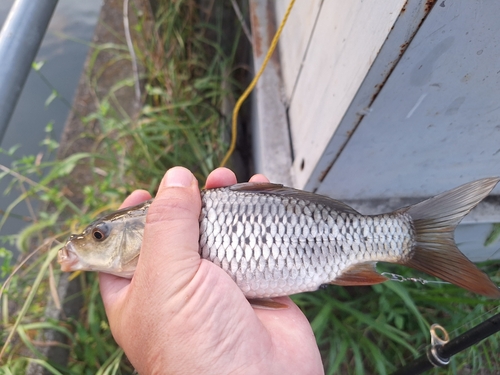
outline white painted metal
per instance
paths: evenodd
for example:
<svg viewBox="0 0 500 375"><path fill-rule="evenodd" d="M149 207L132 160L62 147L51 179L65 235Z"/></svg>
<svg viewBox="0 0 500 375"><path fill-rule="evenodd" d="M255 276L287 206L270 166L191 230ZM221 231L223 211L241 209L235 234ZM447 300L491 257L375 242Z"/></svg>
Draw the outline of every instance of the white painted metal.
<svg viewBox="0 0 500 375"><path fill-rule="evenodd" d="M380 51L363 81L351 104L347 110L318 163L315 167L304 188L313 191L317 189L356 129L365 116L369 115L371 106L403 54L425 19L431 8L427 0L413 0L406 3Z"/></svg>
<svg viewBox="0 0 500 375"><path fill-rule="evenodd" d="M296 0L297 13L292 15L280 43L280 57L294 156L292 168L294 186L340 199L364 213L386 212L439 193L483 176L500 176L500 24L496 21L500 8L499 2L456 0L391 2L335 1L311 2ZM456 231L456 240L462 250L473 262L500 258L500 238L486 248L483 244L492 229L492 222L500 222L500 186L489 198L468 215ZM289 0L278 0L276 4L276 22L280 21ZM273 124L268 122L268 128L260 126L262 139Z"/></svg>
<svg viewBox="0 0 500 375"><path fill-rule="evenodd" d="M285 103L282 98L282 83L278 55L275 53L269 62L255 89L252 97L253 101L252 112L253 145L254 161L256 172L265 174L270 180L290 186L292 184L290 172L292 158ZM275 32L273 5L271 0L251 0L250 5L252 33L253 37L253 55L254 71L258 70L262 64Z"/></svg>
<svg viewBox="0 0 500 375"><path fill-rule="evenodd" d="M430 196L472 180L500 174L500 24L497 16L500 12L500 2L495 2L458 0L437 2L368 111L338 157L329 161L333 164L326 177L319 185L316 191L343 199L362 199L402 197L421 197ZM499 186L494 192L500 192Z"/></svg>
<svg viewBox="0 0 500 375"><path fill-rule="evenodd" d="M329 141L333 135L388 35L406 0L392 0L367 2L359 0L346 1L340 0L330 0L323 3L292 98L290 97L289 118L294 156L292 171L295 187L304 187Z"/></svg>
<svg viewBox="0 0 500 375"><path fill-rule="evenodd" d="M286 98L288 102L293 95L293 91L299 77L305 55L323 2L323 0L298 0L294 5L293 11L290 14L287 22L288 26L284 28L280 40L279 46L281 69ZM276 22L278 26L284 16L289 3L289 0L275 2Z"/></svg>

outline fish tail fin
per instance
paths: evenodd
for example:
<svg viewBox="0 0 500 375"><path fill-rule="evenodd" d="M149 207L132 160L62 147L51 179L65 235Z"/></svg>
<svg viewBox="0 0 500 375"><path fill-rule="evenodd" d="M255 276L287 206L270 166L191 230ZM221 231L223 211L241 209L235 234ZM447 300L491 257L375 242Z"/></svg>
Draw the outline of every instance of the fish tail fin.
<svg viewBox="0 0 500 375"><path fill-rule="evenodd" d="M454 240L454 230L464 216L482 200L486 197L500 180L499 178L486 178L466 184L405 209L406 213L412 216L415 233L415 244L410 258L400 263L407 266L437 277L473 292L493 298L500 298L500 289L481 271L467 258L458 249Z"/></svg>

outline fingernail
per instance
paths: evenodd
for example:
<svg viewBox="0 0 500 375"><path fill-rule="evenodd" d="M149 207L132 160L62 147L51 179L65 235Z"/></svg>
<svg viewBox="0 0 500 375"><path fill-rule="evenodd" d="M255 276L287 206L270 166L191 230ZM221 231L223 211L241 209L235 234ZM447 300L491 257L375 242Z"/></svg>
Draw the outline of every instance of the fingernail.
<svg viewBox="0 0 500 375"><path fill-rule="evenodd" d="M193 176L191 172L185 168L181 167L174 167L167 171L164 184L168 187L190 187L193 182Z"/></svg>

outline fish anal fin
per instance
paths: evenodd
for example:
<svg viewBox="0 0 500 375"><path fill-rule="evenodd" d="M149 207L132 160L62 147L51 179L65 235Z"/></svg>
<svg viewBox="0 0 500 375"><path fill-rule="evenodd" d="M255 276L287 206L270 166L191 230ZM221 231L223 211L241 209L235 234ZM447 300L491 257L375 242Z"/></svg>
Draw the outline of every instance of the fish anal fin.
<svg viewBox="0 0 500 375"><path fill-rule="evenodd" d="M355 286L372 285L382 283L388 280L386 277L378 273L375 268L375 263L367 263L357 264L350 267L346 270L338 277L334 280L329 283L332 284L346 286Z"/></svg>
<svg viewBox="0 0 500 375"><path fill-rule="evenodd" d="M252 307L260 309L271 310L277 310L288 309L289 307L288 305L278 302L270 298L261 298L257 299L248 299L248 300Z"/></svg>

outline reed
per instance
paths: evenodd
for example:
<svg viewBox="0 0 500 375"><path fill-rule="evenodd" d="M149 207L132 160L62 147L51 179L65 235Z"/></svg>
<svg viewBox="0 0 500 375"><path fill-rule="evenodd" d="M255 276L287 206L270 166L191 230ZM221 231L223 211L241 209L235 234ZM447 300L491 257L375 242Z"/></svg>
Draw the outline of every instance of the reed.
<svg viewBox="0 0 500 375"><path fill-rule="evenodd" d="M22 374L30 362L39 363L52 374L130 374L133 370L121 350L114 343L106 318L95 274L76 274L83 286L84 307L80 319L50 320L44 314L47 303L59 303L56 287L61 274L52 260L59 245L72 232L76 232L105 211L115 208L132 189L141 188L154 192L165 170L175 165L183 165L192 170L202 186L209 172L219 165L228 148L230 112L223 109L241 93L238 75L242 68L235 59L241 32L229 36L224 31L224 19L216 9L209 15L200 11L194 0L161 1L156 13L155 32L142 42L144 48L136 49L137 59L145 69L144 104L136 118L129 118L116 100L116 92L122 87L132 85L132 79L124 80L99 101L96 111L84 120L98 125L99 131L92 135L95 146L91 152L77 153L60 160L50 158L59 147L47 126L46 153L42 156L19 156L14 149L1 151L13 158L11 167L1 166L0 177L10 181L8 191L18 195L3 213L0 226L19 204L28 205L31 215L23 218L31 224L16 236L2 236L3 243L17 246L25 256L35 247L40 250L23 265L11 264L11 253L5 248L0 248L0 274L12 276L2 285L0 331L1 362L0 373ZM453 337L498 312L498 303L469 293L452 285L387 282L373 287L349 288L330 286L317 292L294 296L295 301L309 318L322 353L326 374L387 374L421 354L430 341L428 331L432 323L442 324ZM491 336L488 341L455 357L449 367L435 372L441 374L493 373L500 368L498 336ZM39 349L38 336L47 329L56 330L68 338L69 362L64 368L48 362ZM93 183L81 187L82 205L74 205L65 183L78 165L89 166ZM116 58L129 58L125 45L107 44L95 47L94 58L105 51L114 51ZM482 265L496 283L500 283L498 264L492 262ZM410 277L416 272L392 266L386 270ZM36 210L49 204L52 210ZM141 23L132 26L139 31Z"/></svg>

